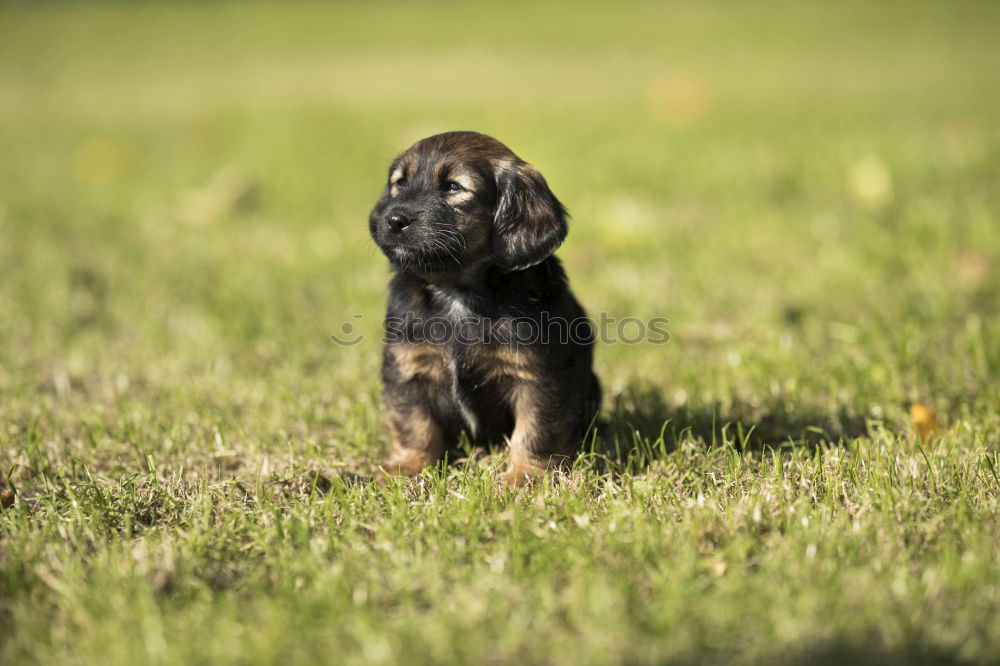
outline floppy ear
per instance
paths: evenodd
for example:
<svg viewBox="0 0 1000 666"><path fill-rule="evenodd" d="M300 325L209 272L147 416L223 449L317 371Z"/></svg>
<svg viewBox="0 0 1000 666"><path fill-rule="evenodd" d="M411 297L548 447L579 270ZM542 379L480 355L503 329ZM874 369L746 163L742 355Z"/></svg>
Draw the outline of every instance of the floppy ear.
<svg viewBox="0 0 1000 666"><path fill-rule="evenodd" d="M493 254L507 270L519 270L538 264L553 254L567 234L567 212L548 187L542 175L530 164L518 163L503 167L497 176L497 203L494 216L492 247Z"/></svg>

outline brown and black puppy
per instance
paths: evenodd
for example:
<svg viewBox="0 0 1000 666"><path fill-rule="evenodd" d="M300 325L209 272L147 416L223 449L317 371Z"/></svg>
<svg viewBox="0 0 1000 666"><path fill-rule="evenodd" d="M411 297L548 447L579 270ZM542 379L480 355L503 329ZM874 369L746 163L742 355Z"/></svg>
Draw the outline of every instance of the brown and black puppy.
<svg viewBox="0 0 1000 666"><path fill-rule="evenodd" d="M437 461L457 443L463 430L474 443L510 441L511 464L506 481L517 486L544 469L565 463L576 452L600 401L599 383L592 371L593 328L570 290L560 261L552 255L567 234L567 212L549 189L541 174L495 139L475 132L448 132L418 142L392 162L386 187L370 216L370 234L394 267L388 304L383 365L383 400L392 442L391 459L382 467L383 473L413 475Z"/></svg>

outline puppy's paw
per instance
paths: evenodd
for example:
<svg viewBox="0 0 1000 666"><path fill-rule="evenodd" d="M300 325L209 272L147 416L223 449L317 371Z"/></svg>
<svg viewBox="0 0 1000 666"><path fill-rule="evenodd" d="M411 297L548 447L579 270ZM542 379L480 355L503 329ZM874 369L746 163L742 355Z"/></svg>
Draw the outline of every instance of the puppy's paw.
<svg viewBox="0 0 1000 666"><path fill-rule="evenodd" d="M530 466L515 464L511 464L506 473L501 477L503 482L511 489L530 487L536 484L540 476L545 472Z"/></svg>
<svg viewBox="0 0 1000 666"><path fill-rule="evenodd" d="M374 476L375 483L379 485L384 485L387 481L389 477L406 477L411 478L419 475L422 470L429 464L421 459L414 457L409 457L405 458L393 458L381 465Z"/></svg>

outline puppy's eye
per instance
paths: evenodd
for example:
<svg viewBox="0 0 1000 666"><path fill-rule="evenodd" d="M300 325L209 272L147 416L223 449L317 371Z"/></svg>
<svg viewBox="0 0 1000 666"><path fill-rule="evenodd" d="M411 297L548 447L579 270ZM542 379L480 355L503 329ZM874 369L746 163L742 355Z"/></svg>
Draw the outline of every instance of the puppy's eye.
<svg viewBox="0 0 1000 666"><path fill-rule="evenodd" d="M464 191L464 188L458 182L454 181L448 181L445 185L445 187L448 192L457 192Z"/></svg>

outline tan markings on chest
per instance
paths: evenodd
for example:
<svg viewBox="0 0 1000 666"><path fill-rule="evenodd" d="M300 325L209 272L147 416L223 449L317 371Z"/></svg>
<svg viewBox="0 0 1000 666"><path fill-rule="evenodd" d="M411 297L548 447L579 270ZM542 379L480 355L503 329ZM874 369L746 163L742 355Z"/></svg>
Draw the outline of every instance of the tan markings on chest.
<svg viewBox="0 0 1000 666"><path fill-rule="evenodd" d="M429 344L399 344L392 346L392 353L402 378L405 382L415 378L421 378L434 382L450 382L455 378L451 376L461 367L463 373L470 373L480 377L483 381L500 381L537 382L536 360L530 351L521 350L505 345L476 345L468 347L461 361L451 358L446 347L439 347Z"/></svg>
<svg viewBox="0 0 1000 666"><path fill-rule="evenodd" d="M442 382L446 380L446 362L442 350L429 344L396 344L391 347L392 353L398 369L403 380L407 381L417 378L422 378L434 382Z"/></svg>
<svg viewBox="0 0 1000 666"><path fill-rule="evenodd" d="M506 345L483 345L477 347L475 356L477 369L481 372L486 379L499 382L509 381L526 382L537 382L537 374L535 369L536 359L529 351L522 350Z"/></svg>

